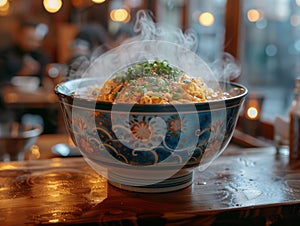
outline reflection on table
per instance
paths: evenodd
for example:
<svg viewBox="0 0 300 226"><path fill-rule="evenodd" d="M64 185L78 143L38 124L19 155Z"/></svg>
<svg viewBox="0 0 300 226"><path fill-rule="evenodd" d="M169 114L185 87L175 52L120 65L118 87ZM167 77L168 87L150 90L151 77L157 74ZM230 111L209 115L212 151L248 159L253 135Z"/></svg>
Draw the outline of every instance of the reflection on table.
<svg viewBox="0 0 300 226"><path fill-rule="evenodd" d="M155 194L138 193L125 191L114 187L103 177L95 173L86 163L82 157L70 158L59 158L50 152L51 146L57 143L70 141L67 135L42 135L37 143L40 153L40 160L34 160L33 156L28 156L29 161L0 163L0 223L4 225L37 224L79 224L94 223L98 225L165 225L169 224L184 225L300 225L300 162L293 162L289 163L288 156L276 155L275 147L257 148L242 148L230 145L220 157L204 172L195 171L193 184L188 188L174 192Z"/></svg>

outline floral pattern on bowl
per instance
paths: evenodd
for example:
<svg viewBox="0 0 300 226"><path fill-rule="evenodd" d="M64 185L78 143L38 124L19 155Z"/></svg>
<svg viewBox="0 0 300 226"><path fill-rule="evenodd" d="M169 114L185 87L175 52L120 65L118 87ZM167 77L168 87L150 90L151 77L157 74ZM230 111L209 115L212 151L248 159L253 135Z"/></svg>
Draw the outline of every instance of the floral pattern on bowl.
<svg viewBox="0 0 300 226"><path fill-rule="evenodd" d="M155 189L161 187L167 191L184 187L184 185L190 184L190 171L182 174L175 173L198 167L201 171L208 167L210 163L222 153L229 143L236 125L240 108L247 94L247 89L239 84L227 84L228 88L236 92L236 96L225 100L208 103L185 104L176 106L168 105L161 106L114 104L74 98L72 92L81 82L94 83L93 79L79 79L56 86L56 92L59 97L67 129L76 144L89 164L98 172L100 167L112 172L115 177L107 177L122 187L126 186L150 189L156 184ZM175 171L168 174L168 183L159 175L171 170ZM138 182L145 178L149 183ZM177 175L175 181L170 179L173 175ZM150 172L154 172L148 179L147 176Z"/></svg>

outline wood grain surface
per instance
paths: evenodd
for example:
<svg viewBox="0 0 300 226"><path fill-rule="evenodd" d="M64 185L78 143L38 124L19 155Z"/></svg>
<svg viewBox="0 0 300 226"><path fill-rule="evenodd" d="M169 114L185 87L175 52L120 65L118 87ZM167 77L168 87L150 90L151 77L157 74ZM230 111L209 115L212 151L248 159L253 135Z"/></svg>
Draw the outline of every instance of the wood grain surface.
<svg viewBox="0 0 300 226"><path fill-rule="evenodd" d="M6 162L0 163L0 225L63 225L85 224L96 225L257 225L300 225L300 162L289 162L288 157L277 155L274 147L250 149L230 147L202 173L195 168L193 184L188 188L178 191L166 193L150 194L131 192L116 188L109 184L107 179L95 173L81 157L32 160L21 162Z"/></svg>

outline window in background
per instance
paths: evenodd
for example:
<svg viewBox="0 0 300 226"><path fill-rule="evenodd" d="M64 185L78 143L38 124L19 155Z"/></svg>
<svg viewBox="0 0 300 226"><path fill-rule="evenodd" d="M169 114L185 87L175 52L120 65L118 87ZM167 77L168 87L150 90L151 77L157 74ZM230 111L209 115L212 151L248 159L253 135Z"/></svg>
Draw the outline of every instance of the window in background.
<svg viewBox="0 0 300 226"><path fill-rule="evenodd" d="M203 0L190 0L189 2L187 16L188 14L188 26L196 31L199 42L197 51L198 55L209 62L215 61L223 52L224 47L225 29L225 16L226 0L209 0L211 1Z"/></svg>
<svg viewBox="0 0 300 226"><path fill-rule="evenodd" d="M264 100L262 112L262 119L272 121L278 115L286 117L292 99L293 85L296 75L300 73L300 63L299 59L300 55L300 0L276 0L276 5L274 0L242 0L243 11L240 30L240 52L243 71L241 77L241 81L248 86L250 93L258 93L264 96Z"/></svg>
<svg viewBox="0 0 300 226"><path fill-rule="evenodd" d="M208 62L212 62L222 54L224 48L225 20L225 14L226 0L191 0L187 1L181 0L162 0L156 2L156 16L159 23L163 23L185 29L193 29L197 35L198 43L196 51L198 55Z"/></svg>
<svg viewBox="0 0 300 226"><path fill-rule="evenodd" d="M201 57L210 62L212 62L222 54L224 49L228 49L228 45L234 52L228 51L241 61L242 73L238 80L249 88L250 92L264 96L261 119L269 121L273 121L277 115L287 117L288 110L292 99L293 85L295 77L300 74L300 0L276 0L276 5L274 0L200 0L191 0L187 1L179 0L174 1L162 0L156 4L156 9L158 21L172 24L179 27L190 28L195 30L199 41L197 52ZM235 7L228 8L228 4ZM236 27L237 21L239 17L239 23Z"/></svg>
<svg viewBox="0 0 300 226"><path fill-rule="evenodd" d="M157 20L161 23L169 25L176 27L182 27L182 22L183 8L185 4L185 1L181 0L176 0L172 1L168 0L163 0L161 1L157 1L156 4L156 12Z"/></svg>

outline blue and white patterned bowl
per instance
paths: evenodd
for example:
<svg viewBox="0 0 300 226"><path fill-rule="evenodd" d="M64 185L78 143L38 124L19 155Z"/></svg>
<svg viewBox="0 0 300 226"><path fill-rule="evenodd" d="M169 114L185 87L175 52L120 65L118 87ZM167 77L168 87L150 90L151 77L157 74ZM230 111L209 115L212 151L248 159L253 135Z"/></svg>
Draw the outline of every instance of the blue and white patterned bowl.
<svg viewBox="0 0 300 226"><path fill-rule="evenodd" d="M54 89L59 98L64 117L67 130L75 143L88 163L99 173L107 177L111 184L129 190L143 192L165 192L177 190L192 184L192 171L196 167L200 170L207 168L211 162L221 154L227 146L231 138L236 125L240 108L248 92L245 86L234 83L222 83L223 88L234 94L234 97L223 100L203 103L168 105L114 104L81 98L74 95L77 89L98 83L95 78L84 78L61 83Z"/></svg>

